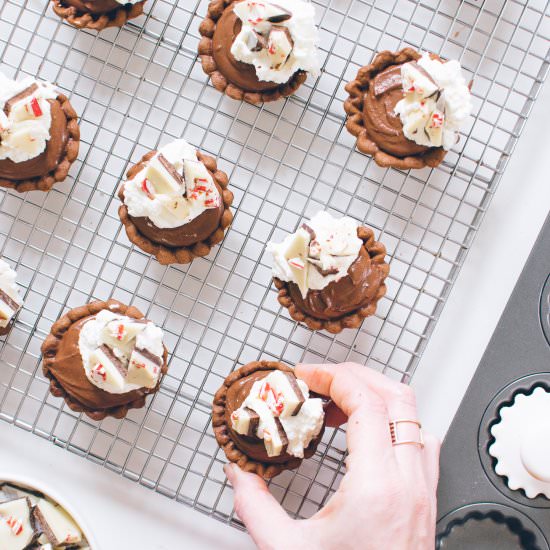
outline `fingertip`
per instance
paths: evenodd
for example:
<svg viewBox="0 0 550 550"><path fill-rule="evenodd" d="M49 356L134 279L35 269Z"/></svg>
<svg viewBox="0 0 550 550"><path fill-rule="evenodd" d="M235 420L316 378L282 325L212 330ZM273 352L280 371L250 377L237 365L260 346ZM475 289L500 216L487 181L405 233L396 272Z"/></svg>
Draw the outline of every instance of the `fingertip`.
<svg viewBox="0 0 550 550"><path fill-rule="evenodd" d="M235 469L238 468L234 463L228 463L223 466L223 468L224 472L228 480L233 484L236 474Z"/></svg>

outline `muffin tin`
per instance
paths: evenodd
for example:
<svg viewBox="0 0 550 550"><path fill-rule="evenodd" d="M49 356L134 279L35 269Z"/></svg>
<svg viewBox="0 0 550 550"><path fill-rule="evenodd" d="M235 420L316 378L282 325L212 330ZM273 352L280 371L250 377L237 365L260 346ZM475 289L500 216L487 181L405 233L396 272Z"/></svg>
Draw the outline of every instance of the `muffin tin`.
<svg viewBox="0 0 550 550"><path fill-rule="evenodd" d="M531 550L548 547L550 536L550 500L542 495L529 499L522 490L511 490L507 485L505 477L496 474L494 468L496 461L487 451L494 440L490 430L493 425L500 421L500 412L503 406L509 406L518 394L530 395L537 386L550 391L550 344L547 338L547 326L550 303L548 299L548 283L550 271L550 216L546 222L453 422L443 445L441 456L441 478L438 497L439 501L438 548L459 548L461 533L455 526L468 525L471 518L476 518L478 530L470 530L468 536L478 533L480 545L467 547L501 549L502 525L509 525L515 535L524 531L525 536L520 536L516 547Z"/></svg>
<svg viewBox="0 0 550 550"><path fill-rule="evenodd" d="M116 30L79 31L62 22L44 0L0 0L0 69L12 77L30 73L57 83L81 116L81 152L69 179L46 194L0 191L0 254L17 270L26 302L9 337L0 339L0 418L220 520L240 526L233 512L233 496L222 469L225 460L209 425L213 394L234 366L263 358L290 363L352 360L375 368L398 380L410 380L547 73L548 51L545 3L534 0L400 0L391 3L366 0L314 0L321 37L322 76L308 79L293 98L255 107L226 97L209 85L198 60L199 25L207 10L206 0L147 0L145 15ZM355 138L344 129L344 84L381 49L397 50L407 45L461 60L467 76L473 78L474 113L457 146L437 169L408 172L381 168L355 149ZM112 298L136 306L165 331L171 366L161 388L145 409L134 411L124 419L95 422L75 414L50 394L40 368L40 346L52 323L67 310L92 300ZM294 323L278 304L265 251L266 240L280 241L302 221L322 208L351 216L371 227L388 249L391 265L387 296L380 301L378 311L357 330L347 330L336 336L309 330ZM127 169L147 152L179 136L216 158L235 192L234 221L222 245L190 265L164 267L128 243L117 214L116 188ZM271 490L293 517L309 517L331 497L343 475L346 444L343 430L327 430L315 456L271 481Z"/></svg>

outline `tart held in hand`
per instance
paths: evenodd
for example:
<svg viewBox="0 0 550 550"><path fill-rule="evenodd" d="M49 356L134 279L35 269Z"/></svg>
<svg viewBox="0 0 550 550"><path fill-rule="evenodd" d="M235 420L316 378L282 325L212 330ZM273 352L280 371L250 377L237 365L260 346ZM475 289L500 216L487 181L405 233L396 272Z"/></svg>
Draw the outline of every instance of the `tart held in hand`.
<svg viewBox="0 0 550 550"><path fill-rule="evenodd" d="M127 172L127 181L120 186L119 197L123 204L119 207L119 215L130 241L146 252L155 256L161 264L190 263L194 257L206 256L213 246L221 242L233 216L229 208L233 200L233 194L228 188L228 179L226 174L217 168L215 159L199 152L185 141L180 139L145 155L140 162Z"/></svg>
<svg viewBox="0 0 550 550"><path fill-rule="evenodd" d="M115 300L94 302L71 310L57 321L42 346L44 375L50 380L50 391L55 397L63 397L71 410L84 413L94 420L101 420L108 416L123 418L130 409L144 407L147 395L158 392L162 375L167 372L167 351L163 343L163 331L145 318L137 308L127 306Z"/></svg>
<svg viewBox="0 0 550 550"><path fill-rule="evenodd" d="M56 14L73 26L81 29L86 28L99 31L109 27L121 27L129 20L140 16L143 12L144 5L147 0L51 0L53 9Z"/></svg>
<svg viewBox="0 0 550 550"><path fill-rule="evenodd" d="M274 283L278 291L278 302L288 309L291 317L295 320L304 323L312 330L326 330L332 333L339 333L345 328L358 328L365 317L374 315L377 303L386 293L385 280L389 272L389 266L385 261L386 250L383 244L375 240L373 231L369 228L362 226L349 217L336 219L326 212L319 212L308 223L304 223L296 232L286 237L282 243L268 243L268 250L274 257L273 273Z"/></svg>
<svg viewBox="0 0 550 550"><path fill-rule="evenodd" d="M57 91L51 83L27 77L19 81L11 80L0 72L0 186L22 192L35 190L48 191L56 183L66 179L71 165L78 156L80 137L77 115L66 96Z"/></svg>
<svg viewBox="0 0 550 550"><path fill-rule="evenodd" d="M413 49L407 48L395 53L386 51L377 54L372 63L360 69L355 80L345 85L349 96L343 105L348 116L346 124L348 131L357 137L357 147L361 152L371 155L379 166L403 169L434 167L441 163L446 154L459 139L459 132L466 122L472 110L471 92L462 74L460 63L455 60L445 61L432 54L426 53L421 54Z"/></svg>
<svg viewBox="0 0 550 550"><path fill-rule="evenodd" d="M245 365L229 375L214 397L212 422L216 440L230 461L236 463L244 470L270 479L283 471L297 468L303 460L313 455L323 435L325 423L324 403L320 397L311 397L307 384L295 377L293 369L283 363L270 361L257 361Z"/></svg>
<svg viewBox="0 0 550 550"><path fill-rule="evenodd" d="M210 77L215 88L234 99L255 103L273 101L292 94L306 80L307 74L318 75L320 68L317 46L319 40L313 4L302 0L279 0L275 3L249 0L214 0L209 4L208 13L199 28L202 38L198 49L203 69Z"/></svg>

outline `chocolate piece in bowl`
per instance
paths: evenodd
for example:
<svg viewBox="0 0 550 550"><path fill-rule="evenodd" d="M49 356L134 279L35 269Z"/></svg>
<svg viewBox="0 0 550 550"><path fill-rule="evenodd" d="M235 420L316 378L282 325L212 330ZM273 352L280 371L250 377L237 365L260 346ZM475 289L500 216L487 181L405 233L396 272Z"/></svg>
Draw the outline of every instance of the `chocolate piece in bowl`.
<svg viewBox="0 0 550 550"><path fill-rule="evenodd" d="M161 264L190 263L194 258L207 255L214 246L222 241L226 230L234 217L229 208L233 200L233 194L228 188L227 174L218 169L214 158L199 152L184 140L180 139L145 155L140 162L128 171L127 180L120 187L118 195L123 204L119 207L119 215L130 241L146 252L154 255Z"/></svg>
<svg viewBox="0 0 550 550"><path fill-rule="evenodd" d="M62 506L39 491L27 487L14 484L10 482L0 485L0 549L5 550L58 550L64 548L79 549L90 549L90 544L86 536L75 520Z"/></svg>
<svg viewBox="0 0 550 550"><path fill-rule="evenodd" d="M13 321L19 310L22 306L22 302L16 282L17 274L6 262L0 259L0 336L8 334L11 329Z"/></svg>
<svg viewBox="0 0 550 550"><path fill-rule="evenodd" d="M317 46L319 40L313 4L302 0L280 0L276 3L247 0L215 0L210 3L207 16L201 24L199 30L202 36L199 49L203 70L210 76L213 86L234 99L255 103L273 101L292 94L306 80L307 74L318 75L320 68Z"/></svg>
<svg viewBox="0 0 550 550"><path fill-rule="evenodd" d="M389 272L389 266L384 260L386 252L384 245L375 240L373 231L348 217L337 219L325 212L319 212L308 222L304 224L294 233L288 236L280 243L268 243L268 250L273 256L273 281L279 291L278 298L280 304L287 308L292 318L307 325L312 330L326 330L332 333L339 333L345 328L359 328L364 318L374 314L379 300L386 294L385 280Z"/></svg>
<svg viewBox="0 0 550 550"><path fill-rule="evenodd" d="M12 80L0 73L0 186L22 192L35 190L48 191L56 183L66 179L71 165L78 156L80 137L77 115L66 96L57 91L51 83L28 77L18 81Z"/></svg>
<svg viewBox="0 0 550 550"><path fill-rule="evenodd" d="M142 14L146 0L51 0L52 6L55 13L70 24L80 29L85 28L91 29L99 31L109 27L121 27L129 20L137 17Z"/></svg>
<svg viewBox="0 0 550 550"><path fill-rule="evenodd" d="M130 409L144 407L147 396L158 391L162 377L167 371L167 351L163 343L163 331L153 323L145 319L142 313L134 307L129 307L115 300L96 302L71 310L52 326L51 332L42 345L44 375L50 379L50 391L55 397L63 397L71 410L84 413L94 420L101 420L108 416L123 418Z"/></svg>
<svg viewBox="0 0 550 550"><path fill-rule="evenodd" d="M306 384L295 377L293 369L283 363L270 361L260 361L247 364L229 375L214 397L212 422L216 439L230 461L237 463L245 471L253 472L270 479L283 471L297 468L304 458L309 458L314 454L324 432L324 404L322 399L311 395Z"/></svg>
<svg viewBox="0 0 550 550"><path fill-rule="evenodd" d="M357 139L357 147L361 152L371 155L379 166L404 169L434 167L440 164L447 153L458 140L459 132L466 122L472 110L471 95L469 87L462 74L460 63L456 60L444 61L437 56L427 53L420 53L409 47L397 52L385 51L377 54L371 64L360 69L355 80L345 85L349 96L343 105L348 116L346 127Z"/></svg>

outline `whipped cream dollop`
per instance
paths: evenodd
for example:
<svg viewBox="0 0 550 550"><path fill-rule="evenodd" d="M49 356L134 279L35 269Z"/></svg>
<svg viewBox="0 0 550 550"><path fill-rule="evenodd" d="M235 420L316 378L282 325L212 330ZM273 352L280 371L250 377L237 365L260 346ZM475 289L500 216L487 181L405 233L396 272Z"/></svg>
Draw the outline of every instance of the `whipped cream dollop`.
<svg viewBox="0 0 550 550"><path fill-rule="evenodd" d="M48 100L57 99L57 92L51 83L38 81L30 77L25 78L18 82L10 79L0 72L0 160L8 159L16 163L20 163L35 158L44 152L50 138L51 116L51 107Z"/></svg>
<svg viewBox="0 0 550 550"><path fill-rule="evenodd" d="M418 61L406 63L401 66L401 74L404 96L395 107L395 112L401 120L405 137L420 145L431 147L442 147L448 151L457 141L459 132L472 111L471 94L467 83L462 74L460 63L455 60L444 62L432 58L429 53L424 53Z"/></svg>
<svg viewBox="0 0 550 550"><path fill-rule="evenodd" d="M179 139L161 148L156 154L134 178L124 183L124 201L131 216L149 218L157 228L173 228L187 224L208 209L219 207L222 199L210 173L202 162L198 161L196 149L184 140Z"/></svg>
<svg viewBox="0 0 550 550"><path fill-rule="evenodd" d="M321 210L309 222L305 223L294 233L287 236L282 243L269 242L267 248L273 257L273 276L283 281L295 283L299 288L304 299L309 290L321 290L334 281L346 276L349 268L357 258L363 243L357 235L357 222L350 217L334 218L328 213Z"/></svg>
<svg viewBox="0 0 550 550"><path fill-rule="evenodd" d="M254 383L249 394L239 408L232 413L231 420L233 430L242 435L259 438L263 440L268 456L279 456L285 452L296 457L303 458L305 450L322 429L324 418L324 412L321 398L309 398L309 389L305 382L296 378L293 373L276 370Z"/></svg>
<svg viewBox="0 0 550 550"><path fill-rule="evenodd" d="M108 310L102 310L82 326L79 337L79 348L87 378L94 385L110 393L119 394L142 388L154 388L158 382L164 361L163 331L151 322L144 319L136 319L114 313Z"/></svg>
<svg viewBox="0 0 550 550"><path fill-rule="evenodd" d="M491 427L491 432L496 441L489 447L489 454L498 460L494 470L498 475L507 477L508 488L514 490L523 489L528 498L534 498L541 493L550 499L550 393L542 387L538 387L530 395L518 394L511 405L502 406L499 412L500 421Z"/></svg>
<svg viewBox="0 0 550 550"><path fill-rule="evenodd" d="M254 65L258 80L282 84L288 82L296 71L301 70L308 72L315 76L319 73L320 65L317 49L319 38L315 22L315 14L313 4L302 0L279 0L275 3L245 0L234 4L234 12L242 22L242 28L232 44L231 53L238 61Z"/></svg>
<svg viewBox="0 0 550 550"><path fill-rule="evenodd" d="M0 259L0 328L6 328L22 305L22 300L20 296L16 281L17 274L6 262Z"/></svg>

